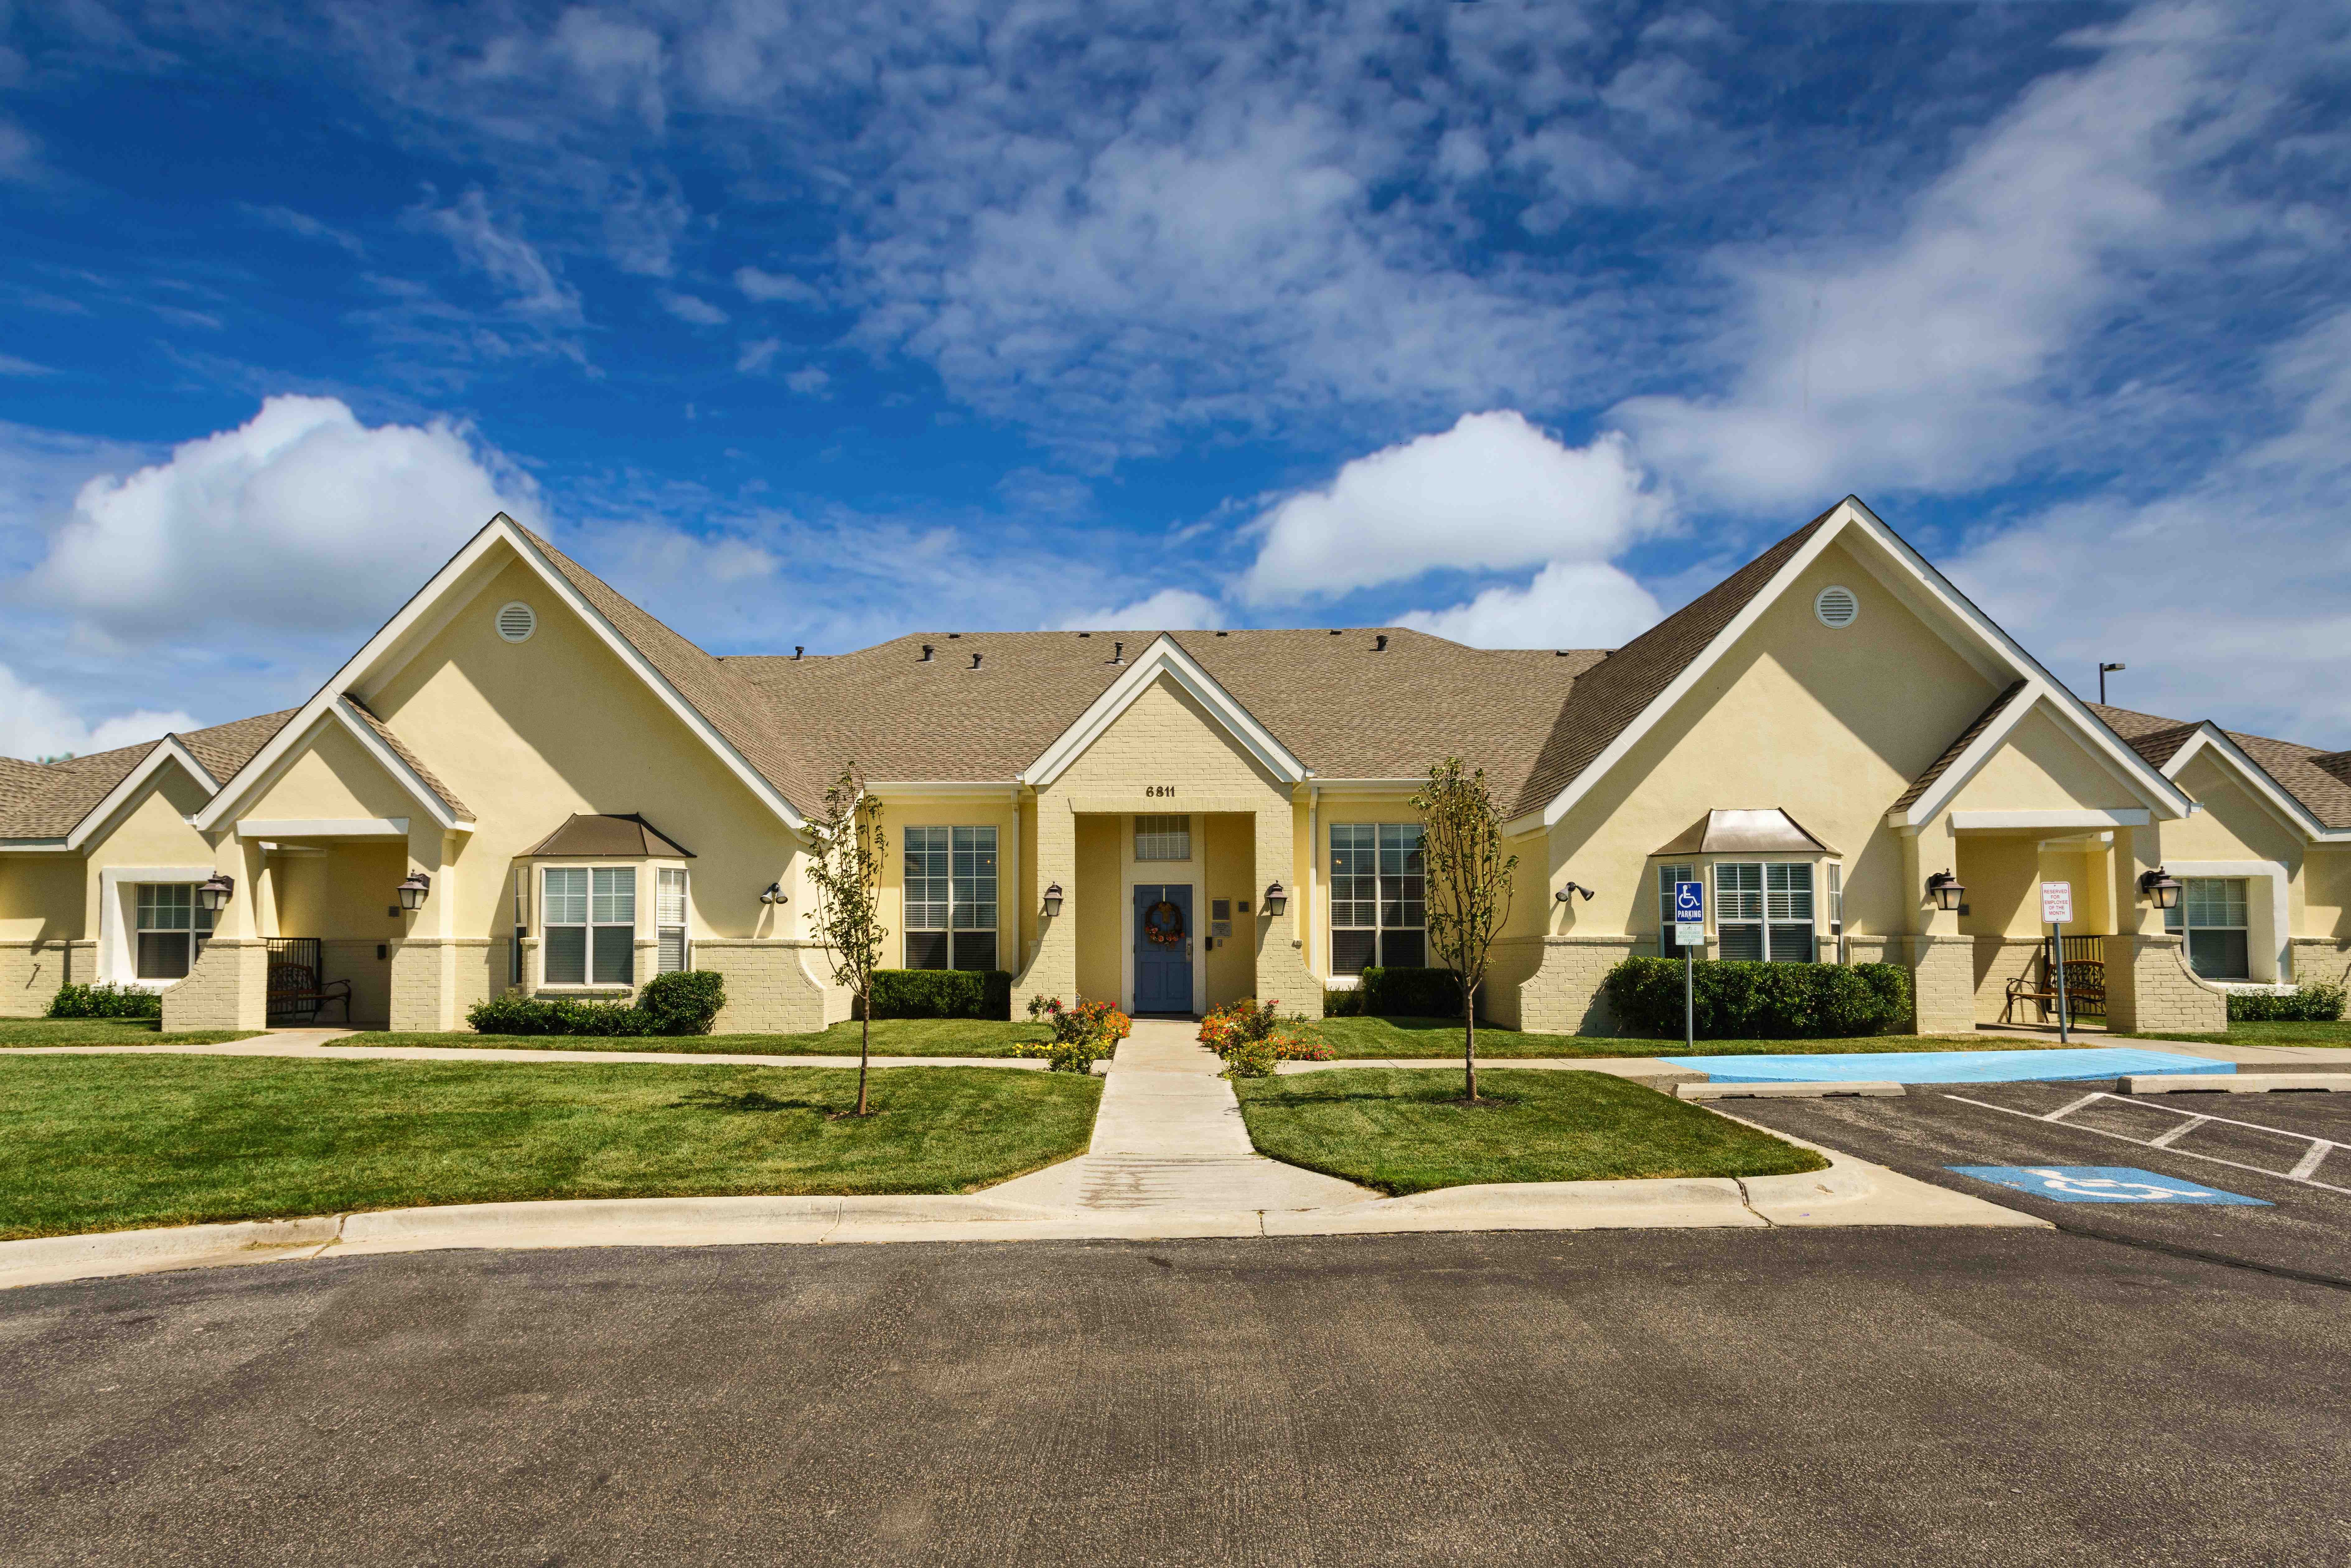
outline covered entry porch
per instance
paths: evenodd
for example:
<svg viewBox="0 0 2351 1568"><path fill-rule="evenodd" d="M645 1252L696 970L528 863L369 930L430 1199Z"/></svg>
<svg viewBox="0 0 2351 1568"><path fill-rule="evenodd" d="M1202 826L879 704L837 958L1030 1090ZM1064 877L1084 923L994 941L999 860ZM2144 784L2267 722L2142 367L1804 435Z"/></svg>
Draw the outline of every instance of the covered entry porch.
<svg viewBox="0 0 2351 1568"><path fill-rule="evenodd" d="M1121 1009L1138 1015L1193 1015L1257 993L1259 937L1269 919L1265 889L1281 879L1279 869L1259 874L1257 812L1227 810L1115 811L1081 810L1071 812L1071 867L1065 879L1040 866L1040 875L1063 888L1061 913L1047 921L1074 925L1075 991L1089 998L1115 999Z"/></svg>

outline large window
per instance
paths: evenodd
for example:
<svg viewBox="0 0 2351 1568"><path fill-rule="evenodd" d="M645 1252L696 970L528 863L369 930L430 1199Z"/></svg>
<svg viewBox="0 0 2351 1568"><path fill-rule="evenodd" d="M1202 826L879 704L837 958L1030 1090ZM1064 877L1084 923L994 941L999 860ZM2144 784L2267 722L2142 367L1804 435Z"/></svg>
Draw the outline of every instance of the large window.
<svg viewBox="0 0 2351 1568"><path fill-rule="evenodd" d="M1810 963L1815 956L1813 865L1802 862L1723 862L1715 866L1717 926L1721 958L1737 960Z"/></svg>
<svg viewBox="0 0 2351 1568"><path fill-rule="evenodd" d="M524 945L528 932L528 891L530 873L528 866L516 866L513 874L512 942L510 949L509 985L520 988L524 979Z"/></svg>
<svg viewBox="0 0 2351 1568"><path fill-rule="evenodd" d="M2179 904L2166 913L2167 930L2185 935L2189 959L2197 975L2212 979L2250 978L2246 878L2188 878Z"/></svg>
<svg viewBox="0 0 2351 1568"><path fill-rule="evenodd" d="M543 984L633 986L636 886L636 867L549 867L542 873Z"/></svg>
<svg viewBox="0 0 2351 1568"><path fill-rule="evenodd" d="M1425 926L1425 868L1420 824L1334 823L1331 829L1332 972L1341 975L1359 974L1369 966L1416 967L1426 966Z"/></svg>
<svg viewBox="0 0 2351 1568"><path fill-rule="evenodd" d="M657 946L657 971L664 973L684 970L688 966L687 915L688 873L682 868L664 868L657 870L656 926Z"/></svg>
<svg viewBox="0 0 2351 1568"><path fill-rule="evenodd" d="M194 896L194 883L162 883L137 885L136 977L142 980L172 980L185 977L213 930L213 915Z"/></svg>
<svg viewBox="0 0 2351 1568"><path fill-rule="evenodd" d="M1137 862L1188 862L1191 857L1188 815L1138 815L1135 819L1134 858Z"/></svg>
<svg viewBox="0 0 2351 1568"><path fill-rule="evenodd" d="M1675 883L1697 880L1695 867L1686 864L1669 864L1657 867L1657 883L1660 954L1665 957L1677 958L1684 956L1685 949L1677 943L1674 891ZM1705 955L1702 944L1691 950L1702 958Z"/></svg>
<svg viewBox="0 0 2351 1568"><path fill-rule="evenodd" d="M988 970L998 968L998 828L986 827L910 827L904 830L904 966L910 968Z"/></svg>

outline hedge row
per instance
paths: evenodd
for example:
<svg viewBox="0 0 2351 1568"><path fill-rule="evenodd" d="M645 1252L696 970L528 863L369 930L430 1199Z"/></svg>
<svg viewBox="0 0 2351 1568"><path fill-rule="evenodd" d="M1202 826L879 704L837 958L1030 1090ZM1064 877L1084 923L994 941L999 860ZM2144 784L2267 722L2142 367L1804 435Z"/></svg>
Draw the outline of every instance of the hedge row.
<svg viewBox="0 0 2351 1568"><path fill-rule="evenodd" d="M1011 1018L1011 974L1006 971L883 969L874 973L872 1016L876 1019L908 1018L945 1018L1008 1020Z"/></svg>
<svg viewBox="0 0 2351 1568"><path fill-rule="evenodd" d="M1454 971L1440 967L1371 967L1363 970L1356 988L1326 990L1323 998L1323 1016L1421 1017L1458 1018L1463 1010L1459 978Z"/></svg>
<svg viewBox="0 0 2351 1568"><path fill-rule="evenodd" d="M2336 1021L2344 1016L2346 996L2345 986L2308 981L2291 992L2282 994L2259 991L2230 991L2226 1014L2231 1021Z"/></svg>
<svg viewBox="0 0 2351 1568"><path fill-rule="evenodd" d="M716 972L694 970L663 973L647 982L634 1003L591 1001L509 994L475 1005L467 1013L468 1022L477 1033L532 1036L678 1036L708 1034L725 1000L722 979Z"/></svg>
<svg viewBox="0 0 2351 1568"><path fill-rule="evenodd" d="M103 984L68 984L62 987L52 999L47 1015L52 1018L95 1018L160 1019L162 1015L161 993L107 983Z"/></svg>
<svg viewBox="0 0 2351 1568"><path fill-rule="evenodd" d="M1886 964L1771 963L1719 960L1696 964L1691 978L1697 1039L1795 1039L1866 1036L1907 1023L1914 1009L1911 976L1905 967ZM1621 961L1606 976L1603 988L1620 1028L1632 1034L1658 1038L1678 1037L1685 1021L1685 966L1681 960L1635 956Z"/></svg>

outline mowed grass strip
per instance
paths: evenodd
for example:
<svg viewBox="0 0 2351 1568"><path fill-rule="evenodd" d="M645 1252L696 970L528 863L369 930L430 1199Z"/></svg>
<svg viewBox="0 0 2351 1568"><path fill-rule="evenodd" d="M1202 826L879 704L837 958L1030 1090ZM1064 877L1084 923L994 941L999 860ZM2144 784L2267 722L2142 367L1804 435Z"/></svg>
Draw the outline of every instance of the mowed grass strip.
<svg viewBox="0 0 2351 1568"><path fill-rule="evenodd" d="M860 1051L859 1024L853 1019L811 1033L622 1037L494 1035L466 1031L438 1033L363 1031L327 1042L334 1046L393 1046L689 1053L856 1056ZM1017 1043L1049 1040L1050 1029L1027 1021L908 1019L873 1020L872 1051L877 1056L1010 1057Z"/></svg>
<svg viewBox="0 0 2351 1568"><path fill-rule="evenodd" d="M1901 1035L1811 1040L1700 1040L1688 1051L1679 1039L1609 1038L1520 1032L1479 1024L1476 1034L1479 1060L1652 1057L1688 1054L1815 1054L1856 1052L2055 1049L2060 1043L2053 1034L2046 1039L1971 1035L1927 1037ZM1410 1017L1339 1017L1315 1020L1315 1027L1341 1059L1461 1058L1464 1050L1460 1019Z"/></svg>
<svg viewBox="0 0 2351 1568"><path fill-rule="evenodd" d="M2225 1033L2146 1033L2134 1037L2138 1039L2251 1046L2310 1046L2351 1048L2351 1021L2241 1021L2231 1023Z"/></svg>
<svg viewBox="0 0 2351 1568"><path fill-rule="evenodd" d="M1235 1082L1245 1124L1259 1153L1397 1196L1449 1186L1482 1184L1791 1174L1826 1168L1820 1155L1625 1080L1593 1071L1481 1070L1479 1091L1498 1103L1484 1106L1463 1105L1458 1075L1425 1069L1340 1069Z"/></svg>
<svg viewBox="0 0 2351 1568"><path fill-rule="evenodd" d="M151 1019L0 1019L0 1048L83 1045L147 1045L217 1043L249 1038L261 1031L248 1030L161 1031L160 1022Z"/></svg>
<svg viewBox="0 0 2351 1568"><path fill-rule="evenodd" d="M1081 1153L1089 1138L1102 1082L1089 1075L967 1068L904 1068L872 1074L870 1119L834 1118L855 1104L854 1070L648 1064L539 1064L113 1056L14 1058L0 1071L0 1239L404 1207L533 1199L751 1194L948 1194L971 1191Z"/></svg>

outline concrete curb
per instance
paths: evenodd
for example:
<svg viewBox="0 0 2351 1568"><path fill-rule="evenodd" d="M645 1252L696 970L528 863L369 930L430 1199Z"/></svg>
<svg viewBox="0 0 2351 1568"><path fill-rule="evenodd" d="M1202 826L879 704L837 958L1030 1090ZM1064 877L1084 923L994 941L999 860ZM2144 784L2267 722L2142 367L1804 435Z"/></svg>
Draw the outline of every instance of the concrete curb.
<svg viewBox="0 0 2351 1568"><path fill-rule="evenodd" d="M1901 1097L1906 1093L1903 1085L1889 1081L1798 1082L1683 1082L1674 1085L1675 1097L1686 1100L1715 1100L1739 1098L1817 1098L1836 1096Z"/></svg>
<svg viewBox="0 0 2351 1568"><path fill-rule="evenodd" d="M2270 1073L2128 1075L2118 1081L2123 1092L2132 1094L2200 1092L2252 1093L2273 1092L2351 1092L2351 1073L2325 1072L2322 1073Z"/></svg>

